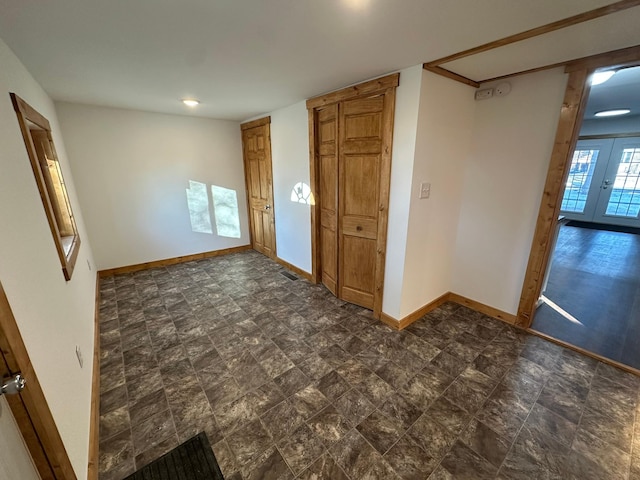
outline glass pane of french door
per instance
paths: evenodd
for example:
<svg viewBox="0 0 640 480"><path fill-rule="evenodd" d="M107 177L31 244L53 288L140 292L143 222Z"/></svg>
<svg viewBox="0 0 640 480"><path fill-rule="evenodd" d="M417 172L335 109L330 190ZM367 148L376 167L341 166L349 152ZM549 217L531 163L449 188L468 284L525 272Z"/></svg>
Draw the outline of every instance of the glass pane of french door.
<svg viewBox="0 0 640 480"><path fill-rule="evenodd" d="M630 217L638 217L640 210L640 185L638 182L640 166L640 148L627 148L623 150L622 156L614 182L614 186L605 213L611 215Z"/></svg>
<svg viewBox="0 0 640 480"><path fill-rule="evenodd" d="M613 139L602 139L598 140L583 140L578 142L572 158L570 169L566 183L561 206L561 214L568 218L585 221L591 221L598 201L599 188L604 176L613 143Z"/></svg>
<svg viewBox="0 0 640 480"><path fill-rule="evenodd" d="M600 196L594 221L598 222L631 226L640 226L640 138L621 138L615 140L605 177L602 183Z"/></svg>
<svg viewBox="0 0 640 480"><path fill-rule="evenodd" d="M595 149L575 149L562 201L561 210L565 212L570 212L583 213L586 205L587 197L598 158L599 150Z"/></svg>

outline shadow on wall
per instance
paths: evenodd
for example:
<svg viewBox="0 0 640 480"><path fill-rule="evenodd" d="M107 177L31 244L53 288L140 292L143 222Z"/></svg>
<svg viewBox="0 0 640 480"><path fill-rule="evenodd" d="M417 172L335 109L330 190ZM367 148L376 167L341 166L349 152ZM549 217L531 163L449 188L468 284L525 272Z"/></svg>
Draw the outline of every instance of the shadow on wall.
<svg viewBox="0 0 640 480"><path fill-rule="evenodd" d="M213 234L212 221L210 205L213 204L213 216L216 228L216 234L221 237L240 238L241 235L236 191L215 185L211 185L211 202L208 193L207 184L190 180L186 193L192 231L198 233Z"/></svg>

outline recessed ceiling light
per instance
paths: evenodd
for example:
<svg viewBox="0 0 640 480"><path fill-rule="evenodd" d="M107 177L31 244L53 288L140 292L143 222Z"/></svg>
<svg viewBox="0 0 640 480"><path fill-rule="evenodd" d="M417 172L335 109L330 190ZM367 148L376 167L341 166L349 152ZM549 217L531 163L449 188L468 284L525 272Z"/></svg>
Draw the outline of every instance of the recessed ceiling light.
<svg viewBox="0 0 640 480"><path fill-rule="evenodd" d="M182 102L186 105L190 107L194 107L200 104L200 101L195 99L187 98L188 99L183 99Z"/></svg>
<svg viewBox="0 0 640 480"><path fill-rule="evenodd" d="M616 73L616 70L610 70L606 71L602 71L596 72L592 75L591 80L591 84L592 86L599 85L606 82L607 81Z"/></svg>
<svg viewBox="0 0 640 480"><path fill-rule="evenodd" d="M611 110L607 110L594 113L596 117L606 117L624 115L630 113L630 109L615 109Z"/></svg>

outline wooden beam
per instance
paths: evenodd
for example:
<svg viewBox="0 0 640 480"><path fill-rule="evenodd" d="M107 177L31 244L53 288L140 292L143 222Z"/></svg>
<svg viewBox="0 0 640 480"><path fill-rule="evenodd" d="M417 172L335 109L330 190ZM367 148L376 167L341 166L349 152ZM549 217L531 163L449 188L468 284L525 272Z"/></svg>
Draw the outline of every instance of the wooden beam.
<svg viewBox="0 0 640 480"><path fill-rule="evenodd" d="M313 109L339 102L344 100L357 98L362 96L385 92L389 88L397 87L399 84L400 73L395 73L349 87L306 100L307 109Z"/></svg>
<svg viewBox="0 0 640 480"><path fill-rule="evenodd" d="M544 274L550 258L553 232L556 224L560 208L561 199L569 169L572 154L576 144L583 115L589 91L587 81L589 70L581 70L570 73L560 117L540 207L521 295L516 323L519 327L528 328L531 324L538 299L541 291Z"/></svg>
<svg viewBox="0 0 640 480"><path fill-rule="evenodd" d="M445 77L462 83L479 89L480 83L468 78L441 67L437 66L430 66L426 63L422 65L424 69L431 72Z"/></svg>
<svg viewBox="0 0 640 480"><path fill-rule="evenodd" d="M584 22L631 8L635 7L640 5L640 0L622 0L611 4L582 13L557 21L497 40L457 53L426 63L430 67L440 65L473 55L531 38Z"/></svg>
<svg viewBox="0 0 640 480"><path fill-rule="evenodd" d="M551 69L566 66L566 62L561 62L533 68L517 72L486 79L479 81L480 84L488 83L503 80L517 76L523 75L530 74Z"/></svg>

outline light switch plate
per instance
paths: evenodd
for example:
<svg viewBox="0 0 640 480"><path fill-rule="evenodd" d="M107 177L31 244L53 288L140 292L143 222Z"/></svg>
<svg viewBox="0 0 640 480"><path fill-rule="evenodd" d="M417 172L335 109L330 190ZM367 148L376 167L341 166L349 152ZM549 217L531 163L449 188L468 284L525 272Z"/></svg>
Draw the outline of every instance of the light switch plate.
<svg viewBox="0 0 640 480"><path fill-rule="evenodd" d="M429 198L430 194L431 183L423 182L420 185L420 189L419 198L421 199L425 199Z"/></svg>

